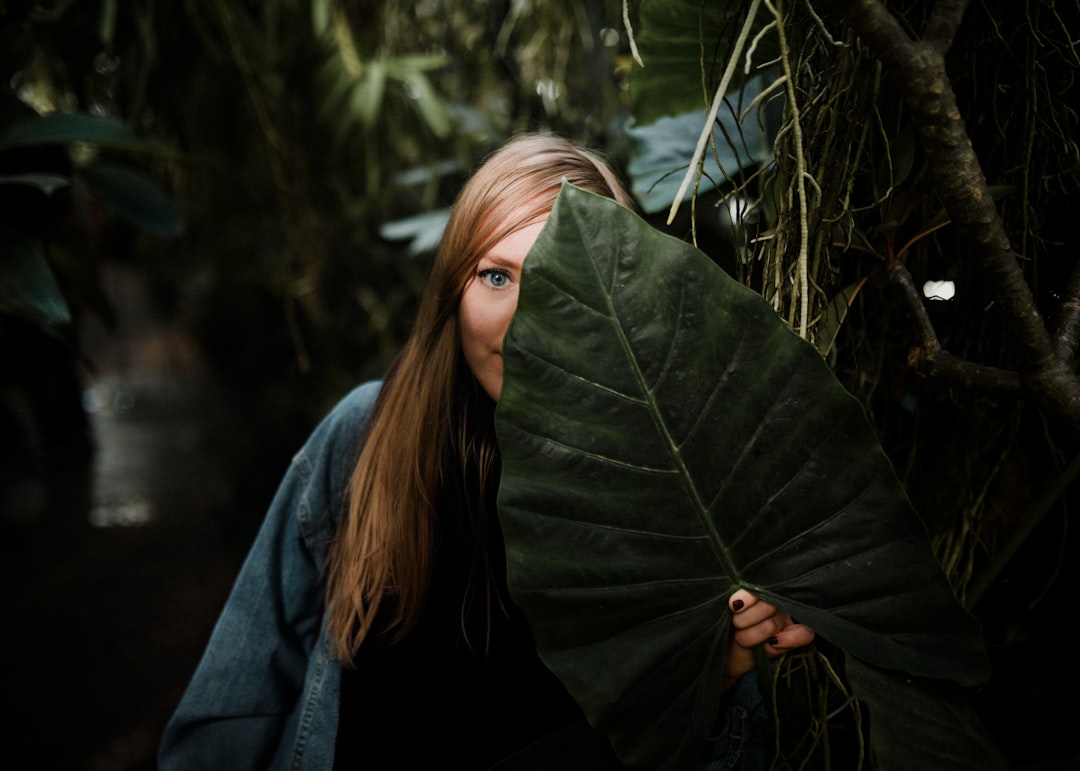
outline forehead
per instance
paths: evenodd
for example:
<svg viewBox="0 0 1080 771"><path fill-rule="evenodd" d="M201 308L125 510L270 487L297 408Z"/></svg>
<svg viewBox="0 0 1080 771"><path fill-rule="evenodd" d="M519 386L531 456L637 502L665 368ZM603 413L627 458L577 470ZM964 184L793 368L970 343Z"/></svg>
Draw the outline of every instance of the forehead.
<svg viewBox="0 0 1080 771"><path fill-rule="evenodd" d="M480 260L519 267L534 244L547 221L547 214L510 232L497 242L482 256Z"/></svg>
<svg viewBox="0 0 1080 771"><path fill-rule="evenodd" d="M481 249L487 248L517 231L536 223L546 221L552 210L555 198L547 195L535 195L527 200L514 202L509 195L500 200L496 198L490 202L486 210L475 224L474 236L478 238Z"/></svg>

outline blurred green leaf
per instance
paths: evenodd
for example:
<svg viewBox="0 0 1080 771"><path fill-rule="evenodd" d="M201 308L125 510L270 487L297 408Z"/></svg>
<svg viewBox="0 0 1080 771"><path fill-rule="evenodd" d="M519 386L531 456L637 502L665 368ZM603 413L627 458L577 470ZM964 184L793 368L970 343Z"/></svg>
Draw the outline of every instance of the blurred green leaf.
<svg viewBox="0 0 1080 771"><path fill-rule="evenodd" d="M171 199L144 173L130 168L109 164L99 163L80 167L77 172L93 195L117 216L143 231L156 235L169 237L179 235L183 230L183 222Z"/></svg>
<svg viewBox="0 0 1080 771"><path fill-rule="evenodd" d="M435 136L439 138L445 138L449 136L452 129L452 124L448 113L442 101L435 92L426 76L421 71L411 71L405 77L406 84L410 89L409 94L425 122Z"/></svg>
<svg viewBox="0 0 1080 771"><path fill-rule="evenodd" d="M321 36L329 32L331 23L330 6L330 0L312 0L311 8L312 14L312 30L316 36Z"/></svg>
<svg viewBox="0 0 1080 771"><path fill-rule="evenodd" d="M378 118L385 91L387 71L383 63L378 61L371 61L365 66L363 77L354 85L350 104L354 113L366 129L372 127Z"/></svg>
<svg viewBox="0 0 1080 771"><path fill-rule="evenodd" d="M75 142L115 145L127 145L142 144L134 133L126 124L113 119L72 112L55 112L16 123L0 133L0 149L22 146L49 144L69 144Z"/></svg>
<svg viewBox="0 0 1080 771"><path fill-rule="evenodd" d="M55 190L70 185L70 179L64 175L44 173L29 173L25 174L0 174L0 185L22 185L36 187L47 195L51 195Z"/></svg>
<svg viewBox="0 0 1080 771"><path fill-rule="evenodd" d="M449 57L439 54L412 54L393 58L385 63L395 77L403 78L412 73L442 68L449 62Z"/></svg>
<svg viewBox="0 0 1080 771"><path fill-rule="evenodd" d="M674 200L703 128L703 116L700 110L679 115L663 117L648 125L627 127L627 134L634 140L627 170L633 191L646 213L654 213L668 209ZM740 124L731 111L722 110L713 133L713 144L706 152L702 179L697 194L725 186L729 177L737 176L740 171L772 159L771 139L755 117ZM688 201L696 192L691 187L683 196Z"/></svg>
<svg viewBox="0 0 1080 771"><path fill-rule="evenodd" d="M449 206L437 210L425 212L405 218L385 223L379 229L380 236L388 240L397 241L409 240L409 254L413 256L423 253L435 252L443 234L451 212Z"/></svg>
<svg viewBox="0 0 1080 771"><path fill-rule="evenodd" d="M17 316L42 326L55 326L70 323L71 319L70 311L54 275L48 264L43 246L39 241L7 228L1 228L0 233L0 312Z"/></svg>
<svg viewBox="0 0 1080 771"><path fill-rule="evenodd" d="M104 0L101 4L101 8L98 32L99 39L103 47L107 49L113 45L116 34L116 25L118 6L117 0Z"/></svg>
<svg viewBox="0 0 1080 771"><path fill-rule="evenodd" d="M645 67L634 66L629 80L631 107L637 126L647 125L662 118L697 111L704 116L715 94L705 89L716 89L726 61L725 54L733 42L745 18L745 4L728 0L645 0L641 5L637 45ZM774 36L766 35L758 44L754 61L759 64L773 60L777 54ZM740 66L728 92L740 89L745 77Z"/></svg>

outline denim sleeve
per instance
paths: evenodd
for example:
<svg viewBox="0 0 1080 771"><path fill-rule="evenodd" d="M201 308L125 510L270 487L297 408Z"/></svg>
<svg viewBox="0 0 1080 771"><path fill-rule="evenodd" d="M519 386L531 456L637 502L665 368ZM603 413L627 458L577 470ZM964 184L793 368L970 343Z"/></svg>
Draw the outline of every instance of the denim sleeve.
<svg viewBox="0 0 1080 771"><path fill-rule="evenodd" d="M766 744L768 740L770 725L768 713L758 684L757 673L752 671L740 677L726 694L722 706L723 721L720 730L707 740L703 767L703 771L764 771L768 766Z"/></svg>
<svg viewBox="0 0 1080 771"><path fill-rule="evenodd" d="M318 636L322 565L327 541L337 515L359 447L361 431L378 387L373 383L356 389L325 418L292 462L273 499L265 519L246 558L193 677L163 735L159 753L159 769L264 769L289 739L286 724L300 697L311 651Z"/></svg>

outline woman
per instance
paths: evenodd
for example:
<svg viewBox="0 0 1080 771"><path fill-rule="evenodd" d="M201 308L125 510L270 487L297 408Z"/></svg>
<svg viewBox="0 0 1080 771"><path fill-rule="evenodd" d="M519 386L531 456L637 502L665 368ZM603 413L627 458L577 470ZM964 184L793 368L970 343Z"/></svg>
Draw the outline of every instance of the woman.
<svg viewBox="0 0 1080 771"><path fill-rule="evenodd" d="M502 384L501 342L516 304L522 262L550 212L563 180L630 206L632 201L610 168L597 156L554 136L528 135L508 142L479 169L461 192L440 246L412 334L381 384L364 384L347 396L319 426L291 464L188 689L164 734L160 768L226 768L369 769L422 767L426 763L483 770L537 741L584 725L580 710L537 656L527 625L507 595L502 543L494 508L499 469L492 414ZM753 668L752 648L761 644L769 657L810 642L814 632L742 590L731 596L734 630L725 666L725 687ZM601 763L619 767L603 737L593 735L589 746ZM714 762L744 751L721 737L709 750Z"/></svg>

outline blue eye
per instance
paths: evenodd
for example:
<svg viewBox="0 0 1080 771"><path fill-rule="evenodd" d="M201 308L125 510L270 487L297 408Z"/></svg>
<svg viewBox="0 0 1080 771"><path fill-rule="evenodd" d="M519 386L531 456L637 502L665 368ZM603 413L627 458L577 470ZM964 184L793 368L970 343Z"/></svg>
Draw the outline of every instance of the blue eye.
<svg viewBox="0 0 1080 771"><path fill-rule="evenodd" d="M501 288L507 285L510 281L510 277L507 271L495 268L491 268L478 271L478 276L490 286L494 288Z"/></svg>

